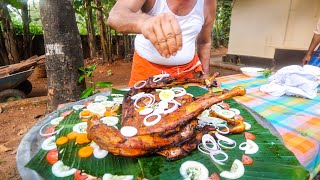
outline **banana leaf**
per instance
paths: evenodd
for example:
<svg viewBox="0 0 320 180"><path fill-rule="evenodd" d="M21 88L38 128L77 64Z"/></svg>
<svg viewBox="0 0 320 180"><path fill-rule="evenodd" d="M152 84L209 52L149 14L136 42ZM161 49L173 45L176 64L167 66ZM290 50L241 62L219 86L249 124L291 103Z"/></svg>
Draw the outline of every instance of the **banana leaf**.
<svg viewBox="0 0 320 180"><path fill-rule="evenodd" d="M76 154L80 148L89 144L80 145L75 143L75 141L70 141L64 145L58 147L59 153L59 158L64 164L74 168L83 170L87 173L95 176L102 177L104 173L109 173L119 175L134 175L135 179L142 177L149 179L182 179L179 170L182 163L188 160L195 160L205 165L211 174L215 172L219 174L221 171L229 170L234 160L239 159L240 161L244 152L238 149L238 145L246 140L243 134L233 134L227 136L237 141L237 147L230 150L225 150L229 158L224 165L219 165L213 162L208 155L203 154L196 149L188 156L179 160L173 161L167 161L165 157L154 155L146 157L134 158L130 158L115 156L110 153L103 159L97 159L92 156L88 158L81 158ZM245 174L239 179L308 179L309 173L298 161L292 152L287 149L276 136L272 135L269 130L264 128L258 123L247 109L233 99L225 100L231 107L239 109L246 122L251 123L252 127L249 131L257 136L255 141L259 145L259 150L256 154L250 155L254 160L254 164L245 166ZM51 174L51 165L45 160L46 151L40 150L31 160L26 166L37 171L40 175L46 179L60 179ZM64 129L56 136L58 137L65 135L72 131L72 127L81 121L78 115L80 111L76 111L61 122L57 128L64 125ZM198 96L203 94L208 91L202 88L193 86L186 87L187 92ZM111 93L124 94L124 91L113 90ZM73 179L72 175L64 179Z"/></svg>

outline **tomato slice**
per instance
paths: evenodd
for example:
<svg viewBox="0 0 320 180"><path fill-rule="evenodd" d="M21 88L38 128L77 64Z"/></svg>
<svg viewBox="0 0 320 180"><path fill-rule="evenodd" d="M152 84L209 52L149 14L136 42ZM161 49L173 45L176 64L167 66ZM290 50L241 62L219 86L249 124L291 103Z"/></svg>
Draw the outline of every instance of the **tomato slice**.
<svg viewBox="0 0 320 180"><path fill-rule="evenodd" d="M209 180L220 180L220 176L216 173L213 173L209 178Z"/></svg>
<svg viewBox="0 0 320 180"><path fill-rule="evenodd" d="M230 105L226 103L221 103L220 105L223 109L228 110L230 109Z"/></svg>
<svg viewBox="0 0 320 180"><path fill-rule="evenodd" d="M251 140L255 140L256 138L257 137L253 134L248 132L244 132L245 136L245 138Z"/></svg>
<svg viewBox="0 0 320 180"><path fill-rule="evenodd" d="M55 130L56 126L51 126L45 130L45 134L53 133ZM49 136L45 136L45 138L48 138L52 136L53 135L47 135Z"/></svg>
<svg viewBox="0 0 320 180"><path fill-rule="evenodd" d="M235 114L234 117L235 121L236 120L244 121L244 118L240 115Z"/></svg>
<svg viewBox="0 0 320 180"><path fill-rule="evenodd" d="M243 154L242 158L242 162L244 165L248 165L253 164L253 159L249 156L245 154Z"/></svg>
<svg viewBox="0 0 320 180"><path fill-rule="evenodd" d="M46 159L48 162L49 163L53 165L54 164L58 161L58 150L56 149L52 149L54 150L51 150L47 153L46 158Z"/></svg>
<svg viewBox="0 0 320 180"><path fill-rule="evenodd" d="M84 173L81 172L83 171L77 170L74 175L75 179L76 180L85 180L89 177Z"/></svg>
<svg viewBox="0 0 320 180"><path fill-rule="evenodd" d="M64 118L71 114L72 112L73 114L73 110L68 110L70 111L66 111L61 114L60 117L64 117Z"/></svg>

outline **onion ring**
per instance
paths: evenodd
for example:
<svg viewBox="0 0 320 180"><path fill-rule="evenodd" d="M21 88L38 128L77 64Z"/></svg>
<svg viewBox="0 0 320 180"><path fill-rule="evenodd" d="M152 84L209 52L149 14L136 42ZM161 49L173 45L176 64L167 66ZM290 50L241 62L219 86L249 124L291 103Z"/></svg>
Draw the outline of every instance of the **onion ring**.
<svg viewBox="0 0 320 180"><path fill-rule="evenodd" d="M232 141L234 142L233 145L234 146L226 146L219 142L221 141L226 142L222 140L218 140L218 144L219 146L224 148L225 149L231 149L235 148L237 144L236 145L236 141ZM226 144L230 145L227 143L226 143Z"/></svg>
<svg viewBox="0 0 320 180"><path fill-rule="evenodd" d="M223 151L219 150L221 151L210 151L210 158L215 162L221 165L224 165L224 163L222 163L228 159L228 155ZM217 154L221 154L225 156L225 159L220 160L215 158L214 155L219 155Z"/></svg>
<svg viewBox="0 0 320 180"><path fill-rule="evenodd" d="M247 142L244 142L240 144L239 147L240 150L246 150L247 148ZM245 147L242 146L245 145Z"/></svg>
<svg viewBox="0 0 320 180"><path fill-rule="evenodd" d="M148 97L150 99L149 103L145 106L143 107L149 107L153 105L155 100L155 97L151 94L144 94L140 96L136 99L135 100L134 105L136 108L140 108L142 107L138 106L137 102L139 102L137 101L144 97Z"/></svg>
<svg viewBox="0 0 320 180"><path fill-rule="evenodd" d="M159 123L161 119L161 115L160 114L156 114L155 113L147 115L144 119L144 125L147 126L152 126L158 123L158 121ZM149 122L146 120L152 116L157 116L157 118L153 121Z"/></svg>
<svg viewBox="0 0 320 180"><path fill-rule="evenodd" d="M228 134L230 132L228 126L223 124L216 124L215 127L216 127L216 131L220 133L221 134ZM221 131L220 132L219 127L224 127L228 130L226 131Z"/></svg>
<svg viewBox="0 0 320 180"><path fill-rule="evenodd" d="M220 148L215 140L211 135L207 134L206 134L202 136L202 143L205 149L211 152L211 151L215 151L220 150ZM210 143L206 143L209 142L212 144L212 147L210 147L206 145Z"/></svg>
<svg viewBox="0 0 320 180"><path fill-rule="evenodd" d="M153 78L153 82L157 82L161 80L165 77L170 77L170 74L157 74L159 75L154 75Z"/></svg>
<svg viewBox="0 0 320 180"><path fill-rule="evenodd" d="M226 144L230 145L234 144L235 141L229 138L219 134L218 132L215 132L215 135L217 139L222 141L226 142Z"/></svg>
<svg viewBox="0 0 320 180"><path fill-rule="evenodd" d="M46 124L40 129L39 134L44 137L46 136L50 136L60 132L64 127L65 126L61 126L61 128L53 132L49 133L46 134L42 133L43 128L50 124L50 122Z"/></svg>
<svg viewBox="0 0 320 180"><path fill-rule="evenodd" d="M148 83L146 81L142 80L143 81L139 81L134 84L134 88L137 89L142 89L140 88L146 87L144 86ZM142 82L142 85L138 86L140 82L141 84Z"/></svg>
<svg viewBox="0 0 320 180"><path fill-rule="evenodd" d="M180 97L185 95L186 94L186 90L184 88L178 87L174 87L176 88L171 88L171 90L175 92L175 98L176 97ZM179 93L176 94L177 91Z"/></svg>
<svg viewBox="0 0 320 180"><path fill-rule="evenodd" d="M172 103L175 105L169 109L166 110L162 113L164 114L168 114L173 112L178 109L178 103L175 101L170 101L167 103Z"/></svg>
<svg viewBox="0 0 320 180"><path fill-rule="evenodd" d="M137 94L136 94L131 97L132 100L134 100L141 96L141 95L145 94L145 92L141 92Z"/></svg>

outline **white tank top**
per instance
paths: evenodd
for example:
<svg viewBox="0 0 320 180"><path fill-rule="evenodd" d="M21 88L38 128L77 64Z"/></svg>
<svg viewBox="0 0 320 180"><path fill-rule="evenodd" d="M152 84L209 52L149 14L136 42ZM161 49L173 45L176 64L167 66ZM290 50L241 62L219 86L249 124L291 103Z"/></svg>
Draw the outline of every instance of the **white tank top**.
<svg viewBox="0 0 320 180"><path fill-rule="evenodd" d="M170 58L166 58L161 56L156 49L149 40L145 38L142 34L137 35L135 39L135 49L138 54L142 57L153 63L157 64L170 66L181 65L191 62L195 55L195 51L196 39L201 30L204 23L204 0L197 0L196 4L189 14L183 16L179 16L175 15L182 31L182 40L183 46L181 50L177 52L176 56L171 56ZM167 4L167 0L156 0L156 1L152 9L147 14L152 15L150 16L155 16L162 13L172 13Z"/></svg>

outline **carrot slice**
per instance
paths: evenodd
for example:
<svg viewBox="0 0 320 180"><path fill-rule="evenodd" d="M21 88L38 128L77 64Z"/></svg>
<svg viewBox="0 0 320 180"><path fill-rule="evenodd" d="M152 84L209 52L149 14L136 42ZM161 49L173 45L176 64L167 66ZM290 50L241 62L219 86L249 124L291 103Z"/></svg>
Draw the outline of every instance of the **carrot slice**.
<svg viewBox="0 0 320 180"><path fill-rule="evenodd" d="M89 143L90 141L87 136L87 134L83 133L81 133L77 135L76 138L76 142L79 144Z"/></svg>
<svg viewBox="0 0 320 180"><path fill-rule="evenodd" d="M57 146L58 145L62 145L68 142L69 139L65 136L63 136L59 137L56 141Z"/></svg>
<svg viewBox="0 0 320 180"><path fill-rule="evenodd" d="M70 132L67 136L68 139L73 140L71 139L76 139L76 138L78 134L79 133L72 131L74 132Z"/></svg>
<svg viewBox="0 0 320 180"><path fill-rule="evenodd" d="M242 158L242 162L244 165L248 165L253 164L253 159L249 156L245 154L243 154Z"/></svg>
<svg viewBox="0 0 320 180"><path fill-rule="evenodd" d="M256 138L257 137L253 134L248 132L244 132L245 138L251 140L255 140Z"/></svg>
<svg viewBox="0 0 320 180"><path fill-rule="evenodd" d="M109 116L116 116L118 114L116 112L106 111L104 114L104 116L108 117Z"/></svg>
<svg viewBox="0 0 320 180"><path fill-rule="evenodd" d="M80 150L79 148L78 155L82 158L86 158L92 155L93 153L93 149L94 151L93 147L89 146L85 146L86 147L82 147Z"/></svg>
<svg viewBox="0 0 320 180"><path fill-rule="evenodd" d="M79 115L84 116L90 116L91 112L89 110L85 110L79 113L81 114Z"/></svg>
<svg viewBox="0 0 320 180"><path fill-rule="evenodd" d="M120 106L118 105L112 107L112 111L115 112L119 110Z"/></svg>

